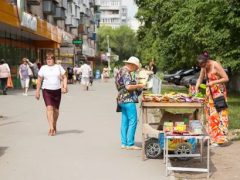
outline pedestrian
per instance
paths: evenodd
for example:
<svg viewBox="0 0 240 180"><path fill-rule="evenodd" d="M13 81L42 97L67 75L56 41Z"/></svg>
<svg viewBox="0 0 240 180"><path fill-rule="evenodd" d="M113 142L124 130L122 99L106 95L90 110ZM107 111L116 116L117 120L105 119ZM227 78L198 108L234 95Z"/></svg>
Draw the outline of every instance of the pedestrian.
<svg viewBox="0 0 240 180"><path fill-rule="evenodd" d="M119 69L118 65L117 67L116 65L113 70L114 78L115 78L118 73Z"/></svg>
<svg viewBox="0 0 240 180"><path fill-rule="evenodd" d="M75 65L73 69L73 83L75 84L77 82L79 78L79 74L77 73L78 69L78 65Z"/></svg>
<svg viewBox="0 0 240 180"><path fill-rule="evenodd" d="M149 81L150 77L153 73L153 71L151 71L147 70L148 67L146 66L142 66L138 72L137 77L139 85L140 84L142 84L147 85L147 84Z"/></svg>
<svg viewBox="0 0 240 180"><path fill-rule="evenodd" d="M68 82L69 84L73 84L73 78L74 72L72 67L67 67L67 74Z"/></svg>
<svg viewBox="0 0 240 180"><path fill-rule="evenodd" d="M155 64L154 59L152 59L149 64L149 70L153 72L153 74L156 74L157 72L157 66Z"/></svg>
<svg viewBox="0 0 240 180"><path fill-rule="evenodd" d="M32 85L35 90L36 88L36 87L38 75L39 70L41 66L40 63L39 59L35 59L37 60L33 63L32 64L29 60L28 62L31 69L33 73L33 77L31 79Z"/></svg>
<svg viewBox="0 0 240 180"><path fill-rule="evenodd" d="M131 76L132 72L136 72L138 69L140 65L139 59L135 57L131 56L127 61L123 61L127 64L121 68L116 76L115 81L118 92L117 101L118 105L120 108L122 113L121 126L121 148L123 149L136 150L140 150L141 148L134 145L135 143L135 133L137 125L137 111L136 104L138 101L138 97L141 93L142 89L144 88L144 84L138 84L136 83L136 79Z"/></svg>
<svg viewBox="0 0 240 180"><path fill-rule="evenodd" d="M53 54L52 53L48 53L46 59L46 65L43 65L40 69L38 75L37 87L35 95L36 99L39 100L40 96L40 89L42 84L42 93L45 104L46 105L47 117L49 125L49 130L48 135L53 136L56 134L57 130L57 122L59 114L59 110L61 99L61 94L63 93L67 93L67 81L66 72L61 65L55 64L55 58Z"/></svg>
<svg viewBox="0 0 240 180"><path fill-rule="evenodd" d="M90 79L91 73L92 75L92 70L89 64L90 64L86 59L84 63L82 66L81 65L79 72L80 70L81 76L81 83L83 86L84 90L88 90L87 91L89 90Z"/></svg>
<svg viewBox="0 0 240 180"><path fill-rule="evenodd" d="M23 94L24 96L28 96L28 91L30 79L30 77L33 77L33 73L30 67L30 62L27 58L23 58L22 61L22 63L19 68L19 73L21 84L23 90Z"/></svg>
<svg viewBox="0 0 240 180"><path fill-rule="evenodd" d="M198 56L197 60L198 64L201 68L201 71L198 79L196 85L196 94L198 91L199 86L204 78L208 79L207 80L206 97L206 109L205 109L207 124L207 130L210 136L211 140L211 146L218 146L228 142L227 136L228 132L228 110L229 109L225 108L219 111L216 109L216 105L214 105L214 103L213 99L220 96L224 96L225 100L227 99L227 92L226 90L225 83L229 81L228 76L219 62L212 60L209 56L207 52L204 52L204 53Z"/></svg>
<svg viewBox="0 0 240 180"><path fill-rule="evenodd" d="M0 63L0 79L2 91L3 95L7 95L7 83L8 77L10 77L11 76L10 71L10 69L8 65L3 58L2 60L1 58Z"/></svg>
<svg viewBox="0 0 240 180"><path fill-rule="evenodd" d="M102 72L102 75L104 82L107 82L110 76L109 74L109 70L108 65L105 65Z"/></svg>
<svg viewBox="0 0 240 180"><path fill-rule="evenodd" d="M90 78L90 82L89 83L91 87L93 84L94 76L92 71L91 70Z"/></svg>

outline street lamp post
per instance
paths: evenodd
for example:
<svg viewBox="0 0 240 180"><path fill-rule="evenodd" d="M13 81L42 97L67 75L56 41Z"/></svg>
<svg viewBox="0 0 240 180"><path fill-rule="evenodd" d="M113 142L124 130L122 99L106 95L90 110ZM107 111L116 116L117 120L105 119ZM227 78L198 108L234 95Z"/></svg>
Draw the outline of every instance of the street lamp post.
<svg viewBox="0 0 240 180"><path fill-rule="evenodd" d="M110 65L110 54L111 56L110 51L109 39L109 35L107 35L107 40L108 54L107 52L108 65L109 75L110 73L111 68Z"/></svg>

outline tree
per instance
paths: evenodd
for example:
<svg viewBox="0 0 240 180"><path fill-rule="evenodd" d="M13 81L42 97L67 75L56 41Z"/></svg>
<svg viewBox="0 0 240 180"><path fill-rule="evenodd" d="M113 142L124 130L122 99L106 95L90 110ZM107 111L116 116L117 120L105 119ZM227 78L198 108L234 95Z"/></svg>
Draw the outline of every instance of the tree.
<svg viewBox="0 0 240 180"><path fill-rule="evenodd" d="M99 28L98 35L97 43L98 47L98 50L102 52L106 52L108 51L107 46L108 48L107 40L107 36L109 36L109 43L112 53L118 55L120 61L127 59L131 56L136 55L136 46L137 42L136 39L136 35L134 31L132 30L127 26L120 26L119 28L113 29L111 27L107 26L103 26Z"/></svg>
<svg viewBox="0 0 240 180"><path fill-rule="evenodd" d="M196 56L201 52L205 50L209 51L212 58L220 60L224 66L230 66L235 70L240 70L240 39L235 37L239 36L240 30L240 2L236 0L211 0L207 1L199 0L174 0L170 1L166 0L137 0L136 2L139 7L137 17L142 24L137 34L140 46L138 46L138 52L142 52L142 58L147 58L150 53L157 57L158 63L163 70L172 70L195 65Z"/></svg>

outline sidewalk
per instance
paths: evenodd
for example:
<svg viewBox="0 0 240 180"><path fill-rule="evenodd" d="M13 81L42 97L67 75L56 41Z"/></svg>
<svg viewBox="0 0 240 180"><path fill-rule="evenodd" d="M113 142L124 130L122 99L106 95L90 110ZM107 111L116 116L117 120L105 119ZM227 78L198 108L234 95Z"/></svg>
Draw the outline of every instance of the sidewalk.
<svg viewBox="0 0 240 180"><path fill-rule="evenodd" d="M172 179L165 177L165 167L162 160L148 160L143 162L141 158L141 151L129 151L120 149L120 114L115 112L115 102L116 92L113 82L105 83L95 81L93 87L87 92L82 90L78 84L69 86L69 93L63 96L58 130L60 132L54 137L47 136L48 128L42 97L40 101L34 100L34 91L30 91L29 96L26 97L21 95L21 91L9 91L9 95L0 97L1 106L0 113L5 117L0 119L0 177L4 180L125 180L163 180ZM141 143L141 127L138 126L136 142Z"/></svg>
<svg viewBox="0 0 240 180"><path fill-rule="evenodd" d="M141 151L129 151L120 149L119 135L120 127L120 113L115 113L115 100L116 92L113 82L103 83L96 81L93 87L87 92L82 90L79 84L69 86L69 94L63 96L61 107L61 112L59 122L58 135L54 137L47 136L48 128L42 97L40 101L36 101L34 97L34 91L30 91L29 96L22 96L22 92L18 90L10 91L8 96L0 96L1 107L0 108L0 115L4 116L0 121L0 179L7 180L160 180L175 179L172 177L165 177L165 167L162 160L148 160L143 162L141 158ZM223 180L227 179L236 180L240 179L239 163L240 161L239 151L240 147L240 142L236 141L231 145L227 147L215 148L211 150L211 179ZM205 173L200 174L196 173L176 173L176 180L188 179L201 180L207 179ZM141 125L140 122L137 131L136 142L141 145Z"/></svg>

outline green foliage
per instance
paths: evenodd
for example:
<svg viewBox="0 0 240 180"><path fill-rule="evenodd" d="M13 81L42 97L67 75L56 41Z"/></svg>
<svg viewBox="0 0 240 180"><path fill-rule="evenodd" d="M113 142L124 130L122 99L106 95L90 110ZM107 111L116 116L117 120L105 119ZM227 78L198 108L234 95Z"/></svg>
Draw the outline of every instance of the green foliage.
<svg viewBox="0 0 240 180"><path fill-rule="evenodd" d="M111 27L105 26L99 27L97 44L98 46L98 50L102 52L107 52L107 36L109 36L109 46L111 49L112 53L117 55L119 56L119 60L120 62L125 59L127 59L131 56L136 55L136 43L137 45L136 35L134 31L132 30L127 26L120 26L119 28L113 29Z"/></svg>
<svg viewBox="0 0 240 180"><path fill-rule="evenodd" d="M190 67L195 65L196 56L204 50L208 50L212 58L220 61L225 67L230 66L234 70L240 70L240 39L238 38L240 31L240 2L236 0L210 0L206 1L200 0L137 0L136 2L139 7L139 10L136 16L142 25L137 33L137 37L139 41L138 50L142 59L148 59L152 57L156 60L158 65L161 69L170 71L176 69Z"/></svg>

